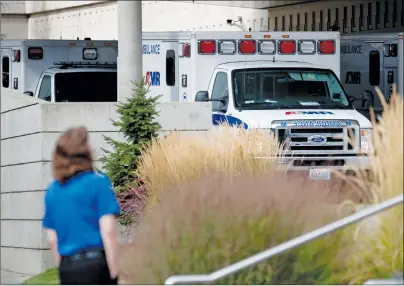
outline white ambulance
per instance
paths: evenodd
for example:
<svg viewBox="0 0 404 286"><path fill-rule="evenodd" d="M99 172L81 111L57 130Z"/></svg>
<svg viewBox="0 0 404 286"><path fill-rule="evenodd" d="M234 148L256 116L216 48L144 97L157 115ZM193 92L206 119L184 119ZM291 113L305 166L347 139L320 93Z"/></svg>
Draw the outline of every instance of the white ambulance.
<svg viewBox="0 0 404 286"><path fill-rule="evenodd" d="M117 72L116 65L118 48L116 41L94 41L88 40L1 40L1 58L2 88L32 96L51 102L117 102Z"/></svg>
<svg viewBox="0 0 404 286"><path fill-rule="evenodd" d="M353 97L355 107L362 109L362 94L367 93L374 98L374 108L377 114L382 113L382 105L379 98L375 93L374 87L379 87L388 102L393 90L393 84L396 84L399 94L404 95L404 33L372 33L368 34L341 37L341 81L348 94ZM369 116L368 110L360 110L367 116Z"/></svg>
<svg viewBox="0 0 404 286"><path fill-rule="evenodd" d="M338 32L209 32L183 33L145 33L143 37L143 64L145 80L150 87L151 95L163 95L162 100L179 102L194 101L213 101L212 124L217 126L220 122L241 125L245 128L261 128L271 130L281 142L286 142L287 153L284 163L290 165L290 169L310 171L311 179L330 179L332 169L343 169L349 165L364 169L369 168L369 159L367 153L371 147L372 128L371 122L355 110L339 80L340 72L340 36ZM366 97L362 100L366 106L370 99Z"/></svg>

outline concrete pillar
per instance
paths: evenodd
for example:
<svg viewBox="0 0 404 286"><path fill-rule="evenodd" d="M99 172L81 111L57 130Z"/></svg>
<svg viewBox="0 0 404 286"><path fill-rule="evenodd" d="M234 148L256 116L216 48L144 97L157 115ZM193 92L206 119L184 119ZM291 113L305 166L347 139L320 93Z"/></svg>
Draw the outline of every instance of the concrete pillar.
<svg viewBox="0 0 404 286"><path fill-rule="evenodd" d="M132 95L133 84L132 82L141 80L143 75L142 64L142 1L118 1L118 64L117 68L118 74L118 101L123 101Z"/></svg>

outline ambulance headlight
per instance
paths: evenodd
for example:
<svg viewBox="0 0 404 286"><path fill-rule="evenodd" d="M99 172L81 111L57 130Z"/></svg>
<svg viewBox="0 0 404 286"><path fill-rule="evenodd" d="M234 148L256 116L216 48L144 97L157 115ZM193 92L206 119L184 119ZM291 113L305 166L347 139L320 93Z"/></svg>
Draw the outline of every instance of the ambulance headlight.
<svg viewBox="0 0 404 286"><path fill-rule="evenodd" d="M373 151L373 134L372 129L368 128L370 129L361 129L361 153L372 153Z"/></svg>

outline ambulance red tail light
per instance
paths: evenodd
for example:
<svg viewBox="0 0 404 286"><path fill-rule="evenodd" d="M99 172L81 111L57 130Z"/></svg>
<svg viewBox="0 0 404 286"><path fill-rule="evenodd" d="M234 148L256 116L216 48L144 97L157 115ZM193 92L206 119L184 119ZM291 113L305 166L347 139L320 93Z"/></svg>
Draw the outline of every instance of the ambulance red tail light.
<svg viewBox="0 0 404 286"><path fill-rule="evenodd" d="M274 40L260 40L258 43L258 53L264 55L271 55L275 54L276 50L276 44Z"/></svg>
<svg viewBox="0 0 404 286"><path fill-rule="evenodd" d="M256 52L256 41L254 40L243 40L239 41L239 53L242 54L255 54Z"/></svg>
<svg viewBox="0 0 404 286"><path fill-rule="evenodd" d="M397 57L397 52L398 48L397 44L391 44L389 50L390 56L393 57Z"/></svg>
<svg viewBox="0 0 404 286"><path fill-rule="evenodd" d="M291 54L295 54L296 50L296 44L294 40L281 40L283 41L279 41L279 53L282 54L286 54L290 55Z"/></svg>
<svg viewBox="0 0 404 286"><path fill-rule="evenodd" d="M221 55L234 55L236 52L236 41L232 40L222 40L218 41L218 53Z"/></svg>
<svg viewBox="0 0 404 286"><path fill-rule="evenodd" d="M34 60L38 60L43 59L43 49L40 47L29 47L28 50L28 59Z"/></svg>
<svg viewBox="0 0 404 286"><path fill-rule="evenodd" d="M13 62L20 62L21 53L20 50L14 50L14 53L12 59Z"/></svg>
<svg viewBox="0 0 404 286"><path fill-rule="evenodd" d="M213 40L201 40L203 41L199 41L198 52L199 54L212 55L216 53L216 42Z"/></svg>
<svg viewBox="0 0 404 286"><path fill-rule="evenodd" d="M302 41L298 41L298 53L304 55L311 55L315 54L316 42L313 40L300 40Z"/></svg>
<svg viewBox="0 0 404 286"><path fill-rule="evenodd" d="M335 41L331 40L327 40L325 41L319 41L318 44L318 50L319 54L334 54L335 52Z"/></svg>
<svg viewBox="0 0 404 286"><path fill-rule="evenodd" d="M189 58L191 55L191 45L188 43L180 43L178 47L178 56L181 57L185 57Z"/></svg>

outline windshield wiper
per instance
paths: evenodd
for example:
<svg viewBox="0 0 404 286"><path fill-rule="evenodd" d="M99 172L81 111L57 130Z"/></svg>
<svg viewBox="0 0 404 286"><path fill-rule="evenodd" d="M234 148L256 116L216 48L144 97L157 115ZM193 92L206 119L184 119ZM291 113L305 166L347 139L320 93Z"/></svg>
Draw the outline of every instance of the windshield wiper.
<svg viewBox="0 0 404 286"><path fill-rule="evenodd" d="M331 103L327 103L326 101L320 101L312 100L307 102L314 102L319 104L317 105L306 105L306 107L315 109L316 108L324 108L328 107L337 108L346 109L350 109L350 106L347 106L339 104L335 102ZM303 102L302 100L301 102Z"/></svg>
<svg viewBox="0 0 404 286"><path fill-rule="evenodd" d="M295 108L295 107L285 104L279 104L267 102L255 102L253 103L245 104L241 106L240 107L240 108L244 108L248 109L250 107L260 107L265 108L270 107L278 109L283 108L291 109Z"/></svg>

